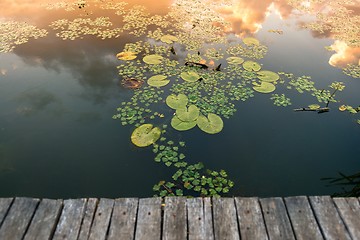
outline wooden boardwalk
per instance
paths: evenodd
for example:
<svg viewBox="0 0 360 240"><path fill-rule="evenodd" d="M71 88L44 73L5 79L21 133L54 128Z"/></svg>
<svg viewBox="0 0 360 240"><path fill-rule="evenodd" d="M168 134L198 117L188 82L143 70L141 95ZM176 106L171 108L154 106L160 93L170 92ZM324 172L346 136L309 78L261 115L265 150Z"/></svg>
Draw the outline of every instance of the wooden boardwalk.
<svg viewBox="0 0 360 240"><path fill-rule="evenodd" d="M22 239L29 240L54 239L91 239L95 240L110 239L128 240L132 239L147 240L158 239L221 240L244 239L298 239L310 240L317 239L360 239L360 209L359 198L331 198L327 196L318 196L310 197L300 196L298 197L276 198L198 198L188 199L180 197L164 198L146 198L142 199L134 198L104 199L100 198L59 200L24 198L0 198L0 240Z"/></svg>

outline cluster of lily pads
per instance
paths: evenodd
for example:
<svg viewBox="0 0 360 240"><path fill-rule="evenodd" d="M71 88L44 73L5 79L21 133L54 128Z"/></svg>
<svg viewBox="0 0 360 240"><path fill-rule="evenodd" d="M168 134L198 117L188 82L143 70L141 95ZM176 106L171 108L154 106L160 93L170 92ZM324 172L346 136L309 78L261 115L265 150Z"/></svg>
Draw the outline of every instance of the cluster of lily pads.
<svg viewBox="0 0 360 240"><path fill-rule="evenodd" d="M282 95L276 94L272 94L272 97L270 99L274 101L274 105L278 106L282 106L285 107L289 105L291 105L291 103L290 98L288 98L284 95L286 94L280 94Z"/></svg>
<svg viewBox="0 0 360 240"><path fill-rule="evenodd" d="M360 78L360 65L353 64L349 64L344 68L343 69L343 73L351 77L356 78Z"/></svg>

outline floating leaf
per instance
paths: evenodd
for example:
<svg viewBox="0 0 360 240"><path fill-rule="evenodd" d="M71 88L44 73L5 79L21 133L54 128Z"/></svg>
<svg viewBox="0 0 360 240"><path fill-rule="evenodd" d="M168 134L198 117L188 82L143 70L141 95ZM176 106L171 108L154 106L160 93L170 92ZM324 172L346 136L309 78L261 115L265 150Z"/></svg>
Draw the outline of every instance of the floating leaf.
<svg viewBox="0 0 360 240"><path fill-rule="evenodd" d="M183 80L189 82L194 82L196 81L201 77L198 75L199 74L193 71L189 71L187 72L182 72L181 75L180 75Z"/></svg>
<svg viewBox="0 0 360 240"><path fill-rule="evenodd" d="M347 110L347 106L345 105L341 105L340 107L339 105L339 110L343 112L343 111Z"/></svg>
<svg viewBox="0 0 360 240"><path fill-rule="evenodd" d="M217 115L212 113L209 113L207 117L200 115L197 120L197 124L200 129L205 132L211 134L215 134L219 132L223 129L223 122L220 116Z"/></svg>
<svg viewBox="0 0 360 240"><path fill-rule="evenodd" d="M316 110L320 108L321 106L318 104L312 104L307 107L312 110Z"/></svg>
<svg viewBox="0 0 360 240"><path fill-rule="evenodd" d="M165 35L160 38L161 41L166 43L171 44L174 42L178 41L178 38L174 36L170 35Z"/></svg>
<svg viewBox="0 0 360 240"><path fill-rule="evenodd" d="M149 85L155 87L161 87L167 85L170 81L171 80L167 79L167 76L163 75L155 75L151 77L147 81Z"/></svg>
<svg viewBox="0 0 360 240"><path fill-rule="evenodd" d="M123 52L121 52L116 55L116 57L120 60L124 60L126 61L135 59L137 57L135 52L127 51Z"/></svg>
<svg viewBox="0 0 360 240"><path fill-rule="evenodd" d="M160 128L156 127L155 126L154 128L152 124L143 124L135 129L132 134L131 136L131 140L133 144L139 147L145 147L150 145L154 143L160 138L161 132Z"/></svg>
<svg viewBox="0 0 360 240"><path fill-rule="evenodd" d="M240 57L229 57L226 59L229 64L232 64L237 65L242 64L244 61L244 59Z"/></svg>
<svg viewBox="0 0 360 240"><path fill-rule="evenodd" d="M263 93L269 93L273 92L276 88L277 87L273 84L268 82L261 82L261 84L254 83L253 89L258 92Z"/></svg>
<svg viewBox="0 0 360 240"><path fill-rule="evenodd" d="M166 99L166 103L170 108L175 109L182 108L186 107L186 106L188 102L188 97L185 95L180 93L180 94L177 95L173 94L169 95Z"/></svg>
<svg viewBox="0 0 360 240"><path fill-rule="evenodd" d="M197 122L195 121L184 121L180 120L177 116L174 116L171 121L171 126L175 129L179 131L185 131L191 129L196 126Z"/></svg>
<svg viewBox="0 0 360 240"><path fill-rule="evenodd" d="M243 40L244 44L249 45L259 45L260 43L257 39L250 37L245 38Z"/></svg>
<svg viewBox="0 0 360 240"><path fill-rule="evenodd" d="M155 54L151 54L153 55L148 55L143 58L143 61L148 64L160 64L163 58L162 56Z"/></svg>
<svg viewBox="0 0 360 240"><path fill-rule="evenodd" d="M270 82L274 82L278 80L279 79L279 75L277 73L270 71L266 70L262 70L262 71L257 72L258 77L261 81Z"/></svg>
<svg viewBox="0 0 360 240"><path fill-rule="evenodd" d="M176 115L180 120L185 121L190 121L188 122L194 121L199 117L200 111L198 107L194 105L191 105L187 108L180 108L176 109Z"/></svg>
<svg viewBox="0 0 360 240"><path fill-rule="evenodd" d="M243 64L243 68L248 71L259 71L261 69L261 65L259 63L252 61L245 61Z"/></svg>

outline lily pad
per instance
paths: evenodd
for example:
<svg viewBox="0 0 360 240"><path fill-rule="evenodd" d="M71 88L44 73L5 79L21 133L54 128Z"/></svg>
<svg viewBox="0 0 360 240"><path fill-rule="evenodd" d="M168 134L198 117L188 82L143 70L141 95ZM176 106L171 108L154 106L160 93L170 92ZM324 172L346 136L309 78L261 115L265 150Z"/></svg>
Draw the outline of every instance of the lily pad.
<svg viewBox="0 0 360 240"><path fill-rule="evenodd" d="M261 84L254 84L253 89L258 92L263 93L269 93L273 92L276 88L277 87L273 84L268 82L261 82Z"/></svg>
<svg viewBox="0 0 360 240"><path fill-rule="evenodd" d="M187 121L189 122L194 121L199 117L200 111L198 107L194 105L191 105L187 108L180 108L176 109L176 116L182 121Z"/></svg>
<svg viewBox="0 0 360 240"><path fill-rule="evenodd" d="M340 106L339 107L339 111L343 111L342 112L346 110L347 108L347 106L346 105L342 105Z"/></svg>
<svg viewBox="0 0 360 240"><path fill-rule="evenodd" d="M195 121L184 121L180 120L177 116L174 116L171 121L171 126L175 129L179 131L185 131L191 129L196 126L197 122Z"/></svg>
<svg viewBox="0 0 360 240"><path fill-rule="evenodd" d="M252 61L245 61L243 64L243 68L248 71L259 71L261 69L261 65L259 63Z"/></svg>
<svg viewBox="0 0 360 240"><path fill-rule="evenodd" d="M137 57L135 52L127 51L123 52L121 52L116 55L116 57L120 60L124 60L126 61L135 59Z"/></svg>
<svg viewBox="0 0 360 240"><path fill-rule="evenodd" d="M229 57L226 59L229 64L232 64L237 65L242 64L244 61L244 59L240 57Z"/></svg>
<svg viewBox="0 0 360 240"><path fill-rule="evenodd" d="M320 108L321 106L318 104L312 104L307 107L312 110L316 110Z"/></svg>
<svg viewBox="0 0 360 240"><path fill-rule="evenodd" d="M193 71L190 71L186 72L182 72L180 75L183 80L189 82L193 82L197 81L200 77L199 74Z"/></svg>
<svg viewBox="0 0 360 240"><path fill-rule="evenodd" d="M262 70L262 71L257 72L258 77L261 81L270 82L274 82L278 80L280 78L278 74L274 72L266 70Z"/></svg>
<svg viewBox="0 0 360 240"><path fill-rule="evenodd" d="M178 41L178 38L172 35L165 35L160 38L161 41L166 43L171 44L174 42Z"/></svg>
<svg viewBox="0 0 360 240"><path fill-rule="evenodd" d="M200 115L197 120L197 124L200 129L205 132L211 134L215 134L220 132L223 128L223 122L220 116L217 115L212 113L209 113L207 117Z"/></svg>
<svg viewBox="0 0 360 240"><path fill-rule="evenodd" d="M251 37L248 37L243 39L244 44L249 45L258 45L260 44L259 40L256 39Z"/></svg>
<svg viewBox="0 0 360 240"><path fill-rule="evenodd" d="M171 80L167 79L167 76L163 75L155 75L151 77L147 81L149 85L155 87L161 87L167 85L170 81Z"/></svg>
<svg viewBox="0 0 360 240"><path fill-rule="evenodd" d="M185 108L188 102L188 97L186 95L182 94L174 95L176 94L170 94L166 99L166 104L171 108L177 110L175 109L181 108Z"/></svg>
<svg viewBox="0 0 360 240"><path fill-rule="evenodd" d="M157 127L153 127L153 125L151 124L143 124L134 130L131 136L131 140L133 144L139 147L145 147L150 145L156 142L160 137L161 133L161 129Z"/></svg>
<svg viewBox="0 0 360 240"><path fill-rule="evenodd" d="M163 58L162 56L155 54L151 54L153 55L148 55L143 58L143 61L148 64L160 64Z"/></svg>

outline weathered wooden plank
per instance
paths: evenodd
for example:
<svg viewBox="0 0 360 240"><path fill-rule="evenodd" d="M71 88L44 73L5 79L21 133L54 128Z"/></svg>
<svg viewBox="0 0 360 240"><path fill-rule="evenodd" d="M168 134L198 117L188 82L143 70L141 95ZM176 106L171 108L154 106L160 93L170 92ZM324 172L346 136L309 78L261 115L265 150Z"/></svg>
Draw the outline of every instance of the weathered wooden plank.
<svg viewBox="0 0 360 240"><path fill-rule="evenodd" d="M264 217L265 223L267 229L268 237L271 239L285 239L289 240L291 239L295 239L291 226L290 221L287 215L286 209L283 200L280 198L267 198L263 199L260 199L260 201Z"/></svg>
<svg viewBox="0 0 360 240"><path fill-rule="evenodd" d="M238 227L236 210L235 203L233 198L212 198L213 206L213 211L214 227L215 239L222 239L231 240L236 239L236 240L240 239L239 231Z"/></svg>
<svg viewBox="0 0 360 240"><path fill-rule="evenodd" d="M188 230L189 240L214 240L213 224L212 215L211 198L190 198L186 200L187 212L188 226Z"/></svg>
<svg viewBox="0 0 360 240"><path fill-rule="evenodd" d="M115 200L115 202L109 232L108 240L115 240L119 239L126 240L130 240L134 239L135 231L136 215L137 213L139 200L136 198L120 198Z"/></svg>
<svg viewBox="0 0 360 240"><path fill-rule="evenodd" d="M166 197L165 200L164 215L163 230L162 239L166 240L187 239L187 230L186 207L186 199L183 197Z"/></svg>
<svg viewBox="0 0 360 240"><path fill-rule="evenodd" d="M325 239L340 239L344 240L346 239L350 239L349 233L347 231L340 217L332 200L329 196L315 196L308 198L310 199L310 203L313 209L316 218L319 224Z"/></svg>
<svg viewBox="0 0 360 240"><path fill-rule="evenodd" d="M353 240L354 239L360 239L360 206L359 202L357 198L334 198L333 200L338 209L339 213L345 224Z"/></svg>
<svg viewBox="0 0 360 240"><path fill-rule="evenodd" d="M22 239L24 235L39 202L39 199L25 198L15 198L15 199L0 229L0 239Z"/></svg>
<svg viewBox="0 0 360 240"><path fill-rule="evenodd" d="M89 198L87 201L85 209L85 211L82 223L80 229L80 234L79 232L78 240L88 240L90 233L91 226L93 222L94 217L98 202L98 199L96 198Z"/></svg>
<svg viewBox="0 0 360 240"><path fill-rule="evenodd" d="M268 238L262 213L258 198L241 198L237 197L235 200L237 210L240 232L241 239L261 239L266 240Z"/></svg>
<svg viewBox="0 0 360 240"><path fill-rule="evenodd" d="M65 239L70 240L77 239L84 214L84 211L86 203L86 199L71 199L67 200L64 200L64 206L57 226L55 232L53 239L56 240Z"/></svg>
<svg viewBox="0 0 360 240"><path fill-rule="evenodd" d="M161 198L146 198L144 199L140 199L139 204L139 211L138 209L135 237L135 239L140 240L152 240L154 239L159 240L161 235Z"/></svg>
<svg viewBox="0 0 360 240"><path fill-rule="evenodd" d="M0 198L0 228L1 226L1 225L10 207L10 206L14 199L12 198Z"/></svg>
<svg viewBox="0 0 360 240"><path fill-rule="evenodd" d="M62 200L57 200L43 199L40 203L31 222L28 230L26 234L24 240L50 239L54 232L58 218L59 218L62 206Z"/></svg>
<svg viewBox="0 0 360 240"><path fill-rule="evenodd" d="M93 223L90 231L90 235L89 240L105 240L106 236L110 223L111 216L114 203L114 199L109 199L101 198L99 202L95 215Z"/></svg>
<svg viewBox="0 0 360 240"><path fill-rule="evenodd" d="M317 223L309 202L306 196L299 196L297 197L289 197L285 198L285 202L294 232L297 240L304 240L313 239L311 240L323 239L320 229Z"/></svg>

